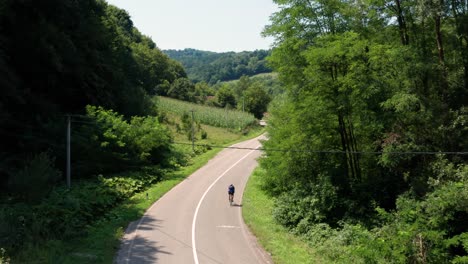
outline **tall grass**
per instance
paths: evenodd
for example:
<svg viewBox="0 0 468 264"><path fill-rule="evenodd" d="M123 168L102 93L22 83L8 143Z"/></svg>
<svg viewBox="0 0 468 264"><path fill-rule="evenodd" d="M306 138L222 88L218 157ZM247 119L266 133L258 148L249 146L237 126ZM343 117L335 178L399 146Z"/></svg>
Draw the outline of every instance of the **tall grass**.
<svg viewBox="0 0 468 264"><path fill-rule="evenodd" d="M165 97L156 97L158 108L163 111L174 113L181 116L185 113L192 115L191 111L193 111L195 121L199 122L206 125L231 129L240 131L251 125L253 125L256 121L255 117L249 113L238 111L200 105L169 98Z"/></svg>
<svg viewBox="0 0 468 264"><path fill-rule="evenodd" d="M265 194L261 187L262 183L261 179L266 172L261 168L256 168L249 180L243 195L242 208L242 212L244 220L265 250L271 254L273 262L277 264L298 264L321 263L327 263L316 253L314 248L310 247L307 243L291 233L284 227L279 224L273 219L272 214L275 205L273 199Z"/></svg>

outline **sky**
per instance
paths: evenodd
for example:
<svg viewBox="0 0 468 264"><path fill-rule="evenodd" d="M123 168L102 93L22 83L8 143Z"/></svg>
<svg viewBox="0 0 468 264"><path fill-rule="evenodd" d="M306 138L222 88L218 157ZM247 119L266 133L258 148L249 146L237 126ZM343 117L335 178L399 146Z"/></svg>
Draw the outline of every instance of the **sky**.
<svg viewBox="0 0 468 264"><path fill-rule="evenodd" d="M272 37L264 38L260 35L264 27L270 23L269 18L273 12L279 11L277 7L272 0L107 0L108 3L128 11L135 26L141 33L152 38L152 39L160 49L181 49L190 48L207 51L222 52L233 51L237 52L271 48L273 41Z"/></svg>

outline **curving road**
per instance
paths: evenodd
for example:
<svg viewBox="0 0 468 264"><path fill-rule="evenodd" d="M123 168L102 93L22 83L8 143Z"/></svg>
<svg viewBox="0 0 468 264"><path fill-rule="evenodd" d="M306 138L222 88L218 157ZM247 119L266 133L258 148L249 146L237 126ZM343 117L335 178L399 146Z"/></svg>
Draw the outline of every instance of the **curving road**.
<svg viewBox="0 0 468 264"><path fill-rule="evenodd" d="M163 263L227 264L232 263L241 264L260 263L273 263L266 252L258 246L255 239L250 233L244 223L241 214L243 190L250 174L257 165L256 159L261 155L260 151L247 149L225 149L201 168L174 188L151 206L141 219L130 224L123 239L121 247L115 260L118 264ZM259 137L232 146L240 148L260 148ZM231 182L236 186L236 193L233 207L228 204L227 187Z"/></svg>

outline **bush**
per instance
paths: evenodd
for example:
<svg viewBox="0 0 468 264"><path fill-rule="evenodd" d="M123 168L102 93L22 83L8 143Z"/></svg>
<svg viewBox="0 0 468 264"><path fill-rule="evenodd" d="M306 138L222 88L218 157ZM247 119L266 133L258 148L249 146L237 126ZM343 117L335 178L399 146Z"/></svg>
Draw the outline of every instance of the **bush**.
<svg viewBox="0 0 468 264"><path fill-rule="evenodd" d="M276 201L275 208L273 212L273 216L278 222L287 227L293 229L298 229L299 234L307 232L305 226L324 222L333 222L341 212L338 200L336 187L333 186L326 177L319 177L320 184L297 184L289 191L281 194Z"/></svg>
<svg viewBox="0 0 468 264"><path fill-rule="evenodd" d="M404 257L405 261L413 263L461 263L468 260L468 227L466 223L468 216L468 165L456 166L442 159L433 163L432 171L434 176L429 181L432 191L421 199L405 195L400 196L397 201L397 210L391 213L380 212L385 224L375 231L377 235L386 242L385 247L387 252L391 251L400 258Z"/></svg>
<svg viewBox="0 0 468 264"><path fill-rule="evenodd" d="M322 222L331 214L323 214L325 205L335 205L326 201L333 197L332 192L323 188L312 188L306 192L303 187L295 188L287 193L280 196L277 201L277 206L274 210L274 216L277 221L286 226L295 233L303 237L320 256L327 259L332 263L468 263L468 165L463 164L459 165L453 164L442 158L432 164L432 176L428 182L432 190L423 197L413 197L411 190L397 199L397 205L394 211L389 212L377 207L373 228L356 223L360 219L355 219L352 225L349 220L339 222L338 226L334 228ZM322 193L318 195L320 189Z"/></svg>
<svg viewBox="0 0 468 264"><path fill-rule="evenodd" d="M164 166L169 164L169 160L173 157L174 148L171 145L172 138L169 130L164 126L160 124L157 117L133 117L129 120L126 120L121 116L111 110L106 110L100 107L88 106L87 109L89 122L78 129L73 136L75 144L72 147L73 166L75 174L83 176L90 176L102 173L110 173L132 169L136 167L159 165Z"/></svg>
<svg viewBox="0 0 468 264"><path fill-rule="evenodd" d="M201 130L201 139L207 139L208 138L208 134L205 130Z"/></svg>
<svg viewBox="0 0 468 264"><path fill-rule="evenodd" d="M281 224L291 229L300 228L299 234L307 231L305 227L312 223L318 223L326 217L317 209L319 201L315 196L306 196L299 194L303 190L293 189L292 191L282 194L276 201L273 213L274 218Z"/></svg>
<svg viewBox="0 0 468 264"><path fill-rule="evenodd" d="M139 172L131 173L131 175L106 177L99 175L96 180L75 183L71 189L63 187L54 189L47 198L39 204L33 206L20 203L16 204L10 204L0 207L0 246L13 254L26 244L39 244L52 239L60 240L82 235L86 230L87 225L105 216L108 211L116 206L125 199L139 192L143 191L152 184L160 180L164 171L156 167L148 167Z"/></svg>

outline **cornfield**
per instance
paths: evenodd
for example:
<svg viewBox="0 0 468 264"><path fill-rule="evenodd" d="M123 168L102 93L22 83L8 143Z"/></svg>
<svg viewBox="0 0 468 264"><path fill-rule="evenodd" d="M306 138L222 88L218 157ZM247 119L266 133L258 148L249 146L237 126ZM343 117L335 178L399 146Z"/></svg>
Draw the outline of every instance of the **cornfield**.
<svg viewBox="0 0 468 264"><path fill-rule="evenodd" d="M240 131L245 128L255 123L256 121L255 117L249 113L238 111L200 105L165 97L158 96L156 99L158 108L163 111L174 113L181 116L187 114L192 115L191 111L193 111L194 120L203 124L218 127L233 129Z"/></svg>

